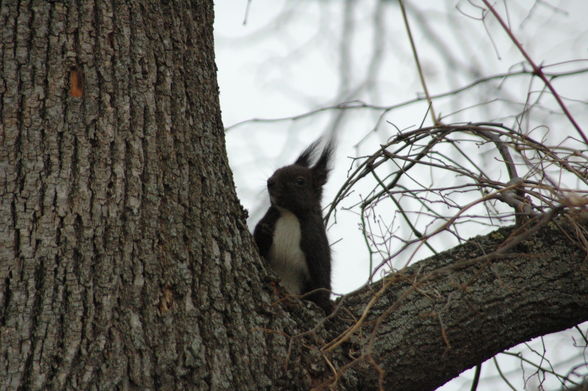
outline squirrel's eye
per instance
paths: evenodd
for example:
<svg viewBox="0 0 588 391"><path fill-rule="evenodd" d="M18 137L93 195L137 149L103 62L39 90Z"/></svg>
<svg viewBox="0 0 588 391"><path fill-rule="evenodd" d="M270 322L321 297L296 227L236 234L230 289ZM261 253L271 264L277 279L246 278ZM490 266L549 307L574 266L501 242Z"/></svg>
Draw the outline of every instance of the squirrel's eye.
<svg viewBox="0 0 588 391"><path fill-rule="evenodd" d="M296 180L296 184L300 186L304 185L306 182L305 178L301 177L297 177Z"/></svg>

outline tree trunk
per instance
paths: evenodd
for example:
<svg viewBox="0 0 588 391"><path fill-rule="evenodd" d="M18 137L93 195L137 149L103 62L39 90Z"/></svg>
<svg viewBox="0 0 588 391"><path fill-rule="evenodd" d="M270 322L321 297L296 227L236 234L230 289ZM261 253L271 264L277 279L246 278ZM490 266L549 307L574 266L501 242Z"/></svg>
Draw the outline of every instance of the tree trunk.
<svg viewBox="0 0 588 391"><path fill-rule="evenodd" d="M283 328L286 317L274 324L269 317L251 315L266 312L270 302L259 281L260 265L237 199L227 161L218 98L212 36L213 2L64 2L34 1L3 3L1 11L2 40L0 65L2 118L1 142L0 331L0 385L1 390L168 389L234 389L235 383L252 390L270 382L265 374L282 368L265 352L287 348L283 338L261 332L262 328Z"/></svg>
<svg viewBox="0 0 588 391"><path fill-rule="evenodd" d="M311 304L277 300L244 222L245 213L237 200L225 151L214 62L211 1L160 2L155 1L100 2L23 1L3 3L0 9L1 42L0 85L1 124L0 133L0 390L181 390L185 389L238 390L286 389L301 390L334 384L341 389L383 386L399 390L432 388L489 355L532 336L562 328L587 319L586 255L559 230L549 233L553 252L574 251L565 264L543 255L547 248L529 248L530 258L517 261L512 257L456 268L456 273L432 273L415 288L418 276L409 270L395 278L361 322L356 324L378 284L348 296L334 317L323 323L322 312ZM478 254L472 250L427 261L426 270L442 269ZM318 350L355 323L351 337L332 351ZM461 343L460 334L479 337L480 352ZM501 293L510 306L520 303L516 314L500 304ZM557 313L556 320L536 322ZM362 360L352 362L362 352Z"/></svg>

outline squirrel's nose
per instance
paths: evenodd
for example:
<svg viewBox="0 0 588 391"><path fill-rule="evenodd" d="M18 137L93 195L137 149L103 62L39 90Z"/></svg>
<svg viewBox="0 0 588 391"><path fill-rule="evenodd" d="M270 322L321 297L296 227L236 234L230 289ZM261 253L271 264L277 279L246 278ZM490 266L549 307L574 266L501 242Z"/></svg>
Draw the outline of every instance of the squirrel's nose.
<svg viewBox="0 0 588 391"><path fill-rule="evenodd" d="M267 181L267 187L268 189L272 189L275 185L275 180L274 182L273 178L269 178Z"/></svg>

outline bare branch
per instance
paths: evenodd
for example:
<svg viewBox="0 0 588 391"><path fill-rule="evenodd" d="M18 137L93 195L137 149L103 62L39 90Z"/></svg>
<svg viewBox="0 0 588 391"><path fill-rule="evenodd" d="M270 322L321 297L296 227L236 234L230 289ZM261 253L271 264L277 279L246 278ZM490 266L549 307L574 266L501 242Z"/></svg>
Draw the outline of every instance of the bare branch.
<svg viewBox="0 0 588 391"><path fill-rule="evenodd" d="M546 85L568 119L572 124L586 144L588 145L588 137L586 136L581 128L569 111L562 99L544 73L541 66L537 65L526 51L502 18L491 4L486 0L482 0L486 6L498 21L518 49L533 69L533 71Z"/></svg>

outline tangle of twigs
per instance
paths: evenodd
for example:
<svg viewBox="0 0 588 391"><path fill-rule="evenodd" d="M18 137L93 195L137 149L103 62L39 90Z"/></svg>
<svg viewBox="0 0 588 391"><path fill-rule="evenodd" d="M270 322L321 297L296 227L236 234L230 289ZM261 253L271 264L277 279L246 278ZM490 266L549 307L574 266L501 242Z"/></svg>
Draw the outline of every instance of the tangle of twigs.
<svg viewBox="0 0 588 391"><path fill-rule="evenodd" d="M485 228L514 223L521 226L534 217L549 215L553 217L560 212L570 208L585 208L588 204L588 152L569 145L550 145L496 123L469 123L426 127L399 134L370 156L355 159L354 167L328 210L327 219L355 189L359 182L371 183L371 190L353 208L359 208L362 224L362 229L372 256L379 254L378 264L372 264L372 275L387 265L393 269L409 264L421 248L427 247L431 254L443 250L435 240L439 236L445 244L449 241L460 243L477 233L487 232ZM401 235L397 232L400 226L408 227L409 231ZM401 265L390 261L398 259L402 253L404 261ZM430 176L430 180L416 179Z"/></svg>

